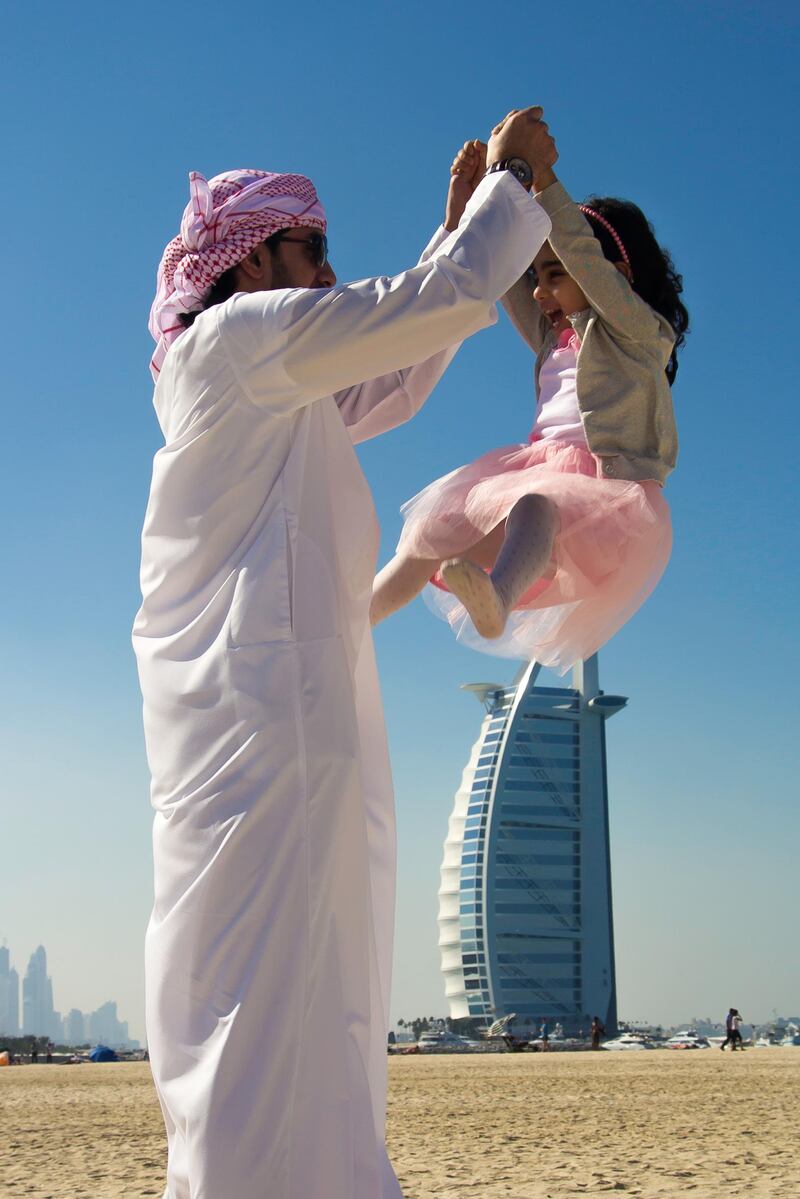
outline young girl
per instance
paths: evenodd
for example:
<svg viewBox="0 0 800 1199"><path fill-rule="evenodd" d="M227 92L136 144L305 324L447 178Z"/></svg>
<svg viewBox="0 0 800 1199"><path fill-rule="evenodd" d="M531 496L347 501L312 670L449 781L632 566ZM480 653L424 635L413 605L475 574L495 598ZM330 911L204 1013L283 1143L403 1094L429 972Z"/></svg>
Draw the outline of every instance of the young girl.
<svg viewBox="0 0 800 1199"><path fill-rule="evenodd" d="M504 656L533 659L562 672L603 645L641 605L663 573L671 550L671 524L661 487L676 461L677 442L670 392L677 370L676 352L688 328L688 314L681 301L682 281L639 208L626 201L596 197L576 206L551 170L533 180L537 199L551 217L552 233L531 267L503 301L517 329L536 354L537 416L527 444L500 448L432 483L403 507L405 523L396 556L377 576L372 597L373 624L411 600L430 579L431 603L468 645ZM483 146L468 142L454 162L446 225L453 229L482 173Z"/></svg>

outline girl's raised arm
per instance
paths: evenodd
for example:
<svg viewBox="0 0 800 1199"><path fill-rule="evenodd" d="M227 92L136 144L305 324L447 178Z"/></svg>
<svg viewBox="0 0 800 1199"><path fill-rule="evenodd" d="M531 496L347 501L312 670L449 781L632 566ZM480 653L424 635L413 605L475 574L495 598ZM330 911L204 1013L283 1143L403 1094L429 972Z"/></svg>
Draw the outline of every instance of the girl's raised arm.
<svg viewBox="0 0 800 1199"><path fill-rule="evenodd" d="M521 337L533 350L537 356L541 351L550 325L532 295L534 282L527 271L512 287L502 299L503 306Z"/></svg>
<svg viewBox="0 0 800 1199"><path fill-rule="evenodd" d="M535 197L551 218L552 226L549 242L555 254L586 296L591 306L616 335L639 341L651 340L661 334L661 322L648 304L637 295L624 273L607 258L587 219L554 174L550 172L552 179Z"/></svg>

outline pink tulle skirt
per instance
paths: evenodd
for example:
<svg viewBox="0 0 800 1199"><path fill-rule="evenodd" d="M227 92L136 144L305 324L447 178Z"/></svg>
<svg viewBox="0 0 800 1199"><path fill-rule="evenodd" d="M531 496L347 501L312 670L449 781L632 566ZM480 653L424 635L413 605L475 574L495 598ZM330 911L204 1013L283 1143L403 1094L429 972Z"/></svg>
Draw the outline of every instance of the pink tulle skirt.
<svg viewBox="0 0 800 1199"><path fill-rule="evenodd" d="M558 509L559 526L549 567L517 604L500 639L487 641L477 634L462 604L448 591L438 572L425 590L425 599L434 611L449 622L459 640L483 652L511 658L533 659L562 673L579 660L596 652L629 618L653 590L668 563L672 539L669 509L657 482L634 482L598 477L598 461L586 448L555 440L539 440L527 445L499 448L431 483L401 508L405 522L397 551L404 556L441 560L462 555L502 522L520 497L534 493L548 497Z"/></svg>

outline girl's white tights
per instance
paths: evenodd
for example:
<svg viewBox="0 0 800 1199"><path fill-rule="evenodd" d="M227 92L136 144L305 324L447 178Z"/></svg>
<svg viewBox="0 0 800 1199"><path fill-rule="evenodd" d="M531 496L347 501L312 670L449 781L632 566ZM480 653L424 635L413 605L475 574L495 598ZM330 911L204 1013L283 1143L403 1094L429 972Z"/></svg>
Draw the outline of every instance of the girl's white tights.
<svg viewBox="0 0 800 1199"><path fill-rule="evenodd" d="M516 602L544 571L549 561L557 525L556 508L545 496L523 496L510 512L505 524L505 535L490 576L473 561L458 558L442 565L442 574L449 588L465 606L479 634L488 638L500 637L508 615ZM370 613L371 623L375 625L416 597L441 564L439 560L407 558L397 556L380 571L375 580ZM489 552L493 553L501 526L468 552L479 559Z"/></svg>
<svg viewBox="0 0 800 1199"><path fill-rule="evenodd" d="M480 635L491 640L503 634L508 615L518 600L542 574L549 563L558 523L556 507L546 497L535 495L520 497L506 520L505 537L494 567L489 575L469 559L457 559L444 563L441 569L442 577L450 590L464 605Z"/></svg>

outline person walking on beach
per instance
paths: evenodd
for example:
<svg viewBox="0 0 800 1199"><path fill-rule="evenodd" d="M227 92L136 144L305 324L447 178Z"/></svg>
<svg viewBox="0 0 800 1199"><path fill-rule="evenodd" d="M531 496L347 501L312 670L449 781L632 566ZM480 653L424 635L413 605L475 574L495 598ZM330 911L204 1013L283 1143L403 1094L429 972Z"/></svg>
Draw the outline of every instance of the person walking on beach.
<svg viewBox="0 0 800 1199"><path fill-rule="evenodd" d="M146 1000L149 1055L168 1135L168 1199L398 1199L401 1193L384 1148L386 1049L393 917L395 836L391 777L368 617L379 535L372 499L352 446L410 419L430 393L460 341L495 320L494 304L522 274L548 236L550 221L528 192L532 175L556 157L540 108L509 114L489 140L490 175L476 185L464 163L452 174L450 200L466 186L471 197L457 230L439 230L417 266L398 275L339 286L327 253L326 218L312 182L303 176L236 169L209 180L193 173L181 231L164 250L152 312L154 403L166 444L156 453L142 542L142 603L134 627L154 813L154 905L146 940Z"/></svg>
<svg viewBox="0 0 800 1199"><path fill-rule="evenodd" d="M600 1046L601 1037L605 1035L605 1029L598 1016L594 1016L591 1023L591 1048L594 1050L599 1050Z"/></svg>
<svg viewBox="0 0 800 1199"><path fill-rule="evenodd" d="M540 1037L543 1051L549 1051L549 1026L546 1019L542 1019L540 1027Z"/></svg>
<svg viewBox="0 0 800 1199"><path fill-rule="evenodd" d="M729 1044L732 1052L738 1048L744 1050L743 1039L740 1031L743 1020L740 1014L736 1008L731 1007L726 1016L726 1036L719 1048L724 1051L725 1047Z"/></svg>

